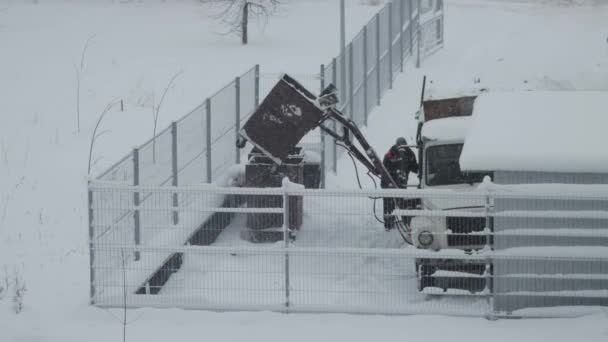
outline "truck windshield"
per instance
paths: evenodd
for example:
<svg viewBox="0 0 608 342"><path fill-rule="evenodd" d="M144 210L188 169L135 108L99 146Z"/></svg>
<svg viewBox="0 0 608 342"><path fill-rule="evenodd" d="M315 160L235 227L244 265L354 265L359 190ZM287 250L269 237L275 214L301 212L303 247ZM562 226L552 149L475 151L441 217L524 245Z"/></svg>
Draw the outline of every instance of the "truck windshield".
<svg viewBox="0 0 608 342"><path fill-rule="evenodd" d="M443 185L480 183L486 175L491 175L490 173L472 172L462 172L459 165L459 159L463 144L450 144L444 145L432 146L426 149L426 185L433 186Z"/></svg>

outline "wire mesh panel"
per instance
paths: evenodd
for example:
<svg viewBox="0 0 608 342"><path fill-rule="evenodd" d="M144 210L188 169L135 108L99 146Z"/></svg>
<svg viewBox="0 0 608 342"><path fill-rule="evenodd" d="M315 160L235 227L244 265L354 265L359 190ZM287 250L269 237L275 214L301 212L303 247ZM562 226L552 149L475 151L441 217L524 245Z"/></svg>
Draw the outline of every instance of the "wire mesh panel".
<svg viewBox="0 0 608 342"><path fill-rule="evenodd" d="M441 47L443 40L443 1L425 1L421 3L420 23L421 37L421 50L426 57L436 51L438 47Z"/></svg>
<svg viewBox="0 0 608 342"><path fill-rule="evenodd" d="M335 85L337 89L339 101L337 105L338 110L344 111L347 107L348 101L348 84L345 75L343 80L342 73L348 70L346 66L341 66L346 62L347 58L345 57L343 58L341 54L335 58L335 75L336 73L335 81Z"/></svg>
<svg viewBox="0 0 608 342"><path fill-rule="evenodd" d="M133 184L133 156L131 152L109 169L98 177L97 180L102 181L114 182L122 184Z"/></svg>
<svg viewBox="0 0 608 342"><path fill-rule="evenodd" d="M365 105L364 82L365 76L364 61L364 57L366 53L364 49L364 32L363 30L352 40L352 60L353 64L352 68L353 96L353 107L352 120L358 125L363 125L365 118Z"/></svg>
<svg viewBox="0 0 608 342"><path fill-rule="evenodd" d="M404 0L404 19L405 17L404 24L404 52L406 57L413 54L413 47L414 33L413 29L414 25L413 8L412 0Z"/></svg>
<svg viewBox="0 0 608 342"><path fill-rule="evenodd" d="M443 17L437 17L432 19L421 24L421 48L426 57L436 51L438 47L440 47L443 41L442 33Z"/></svg>
<svg viewBox="0 0 608 342"><path fill-rule="evenodd" d="M324 158L325 168L322 172L326 172L328 171L333 172L336 168L336 157L334 145L335 141L332 137L326 136L324 140L324 144L325 144L323 149L324 153L323 158ZM326 87L330 84L337 85L337 67L332 60L332 62L324 66L324 82ZM336 125L334 121L323 123L329 128L335 131Z"/></svg>
<svg viewBox="0 0 608 342"><path fill-rule="evenodd" d="M140 272L154 273L157 269L147 264L126 263L118 269L116 276L104 281L104 292L98 294L97 303L102 306L120 306L125 305L129 307L178 307L217 310L273 310L278 311L285 307L285 281L284 256L270 249L259 251L233 250L208 248L196 246L171 249L149 248L142 248L141 252L160 259L167 257L163 273L167 280L160 290L157 286L146 284L142 285L138 279L129 275ZM134 253L130 248L109 248L104 252L119 260L125 255Z"/></svg>
<svg viewBox="0 0 608 342"><path fill-rule="evenodd" d="M392 2L392 9L390 18L391 36L391 42L392 46L391 55L392 69L393 75L400 71L401 59L400 60L401 52L401 44L400 40L401 34L401 0L397 0Z"/></svg>
<svg viewBox="0 0 608 342"><path fill-rule="evenodd" d="M206 111L204 105L200 105L187 115L177 122L177 130L178 142L177 146L178 174L179 184L184 185L201 183L206 181L206 149L206 137L207 131L206 124Z"/></svg>
<svg viewBox="0 0 608 342"><path fill-rule="evenodd" d="M93 217L90 222L89 233L91 240L95 245L91 260L91 267L95 272L96 277L93 281L97 284L103 284L104 279L111 277L114 272L120 267L122 260L115 255L106 251L101 250L97 251L97 246L102 245L134 245L136 240L134 219L133 202L134 198L132 192L121 191L114 188L106 189L96 188L91 194L91 202L90 206L93 211ZM133 253L125 256L125 260L133 261L134 257ZM100 287L98 292L103 291Z"/></svg>
<svg viewBox="0 0 608 342"><path fill-rule="evenodd" d="M243 74L240 79L240 112L241 122L246 122L250 115L255 111L256 107L256 67L253 68Z"/></svg>
<svg viewBox="0 0 608 342"><path fill-rule="evenodd" d="M172 137L171 128L167 127L139 149L139 176L140 184L146 184L163 185L170 184L172 177Z"/></svg>
<svg viewBox="0 0 608 342"><path fill-rule="evenodd" d="M211 107L211 139L212 147L211 154L212 180L215 181L221 178L229 167L234 164L236 156L236 149L235 145L237 140L235 128L236 116L236 90L234 82L228 85L218 92L210 99Z"/></svg>
<svg viewBox="0 0 608 342"><path fill-rule="evenodd" d="M368 73L367 82L367 94L368 114L378 103L378 74L380 66L379 67L378 61L380 57L378 47L379 41L378 37L377 16L374 16L367 25L367 35L368 39L367 48Z"/></svg>
<svg viewBox="0 0 608 342"><path fill-rule="evenodd" d="M412 5L412 7L413 13L417 14L418 13L418 9L420 2L424 1L422 0L413 0L410 2ZM428 2L430 0L423 0Z"/></svg>
<svg viewBox="0 0 608 342"><path fill-rule="evenodd" d="M379 16L380 20L380 66L380 80L381 94L382 96L389 87L390 83L390 76L391 70L389 50L390 39L389 34L390 21L389 18L391 14L390 13L386 5L381 11Z"/></svg>

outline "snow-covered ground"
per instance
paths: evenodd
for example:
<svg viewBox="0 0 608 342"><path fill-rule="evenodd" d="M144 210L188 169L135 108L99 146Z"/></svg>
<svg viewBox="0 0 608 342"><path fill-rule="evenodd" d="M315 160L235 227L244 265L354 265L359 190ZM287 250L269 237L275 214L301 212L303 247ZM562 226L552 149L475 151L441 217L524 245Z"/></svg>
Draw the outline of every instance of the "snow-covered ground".
<svg viewBox="0 0 608 342"><path fill-rule="evenodd" d="M0 275L0 286L17 278L26 285L22 313L14 314L11 290L0 293L0 341L103 341L121 339L121 325L106 311L88 306L88 252L86 222L86 167L89 139L95 119L110 100L125 99L125 112L112 112L104 124L111 132L96 145L96 156L104 156L94 169L99 171L152 134L151 102L158 99L171 76L183 69L160 112L161 127L199 104L209 94L255 63L262 64L262 72L310 75L337 53L337 1L325 0L289 1L280 16L270 20L263 31L254 27L250 47L241 47L235 37L219 35L223 28L209 18L209 7L189 1L158 3L63 2L23 4L12 1L0 2ZM479 77L481 86L499 89L567 89L608 90L608 8L598 0L524 1L446 0L446 47L424 62L423 68L397 78L394 89L385 96L383 103L373 114L365 134L380 154L400 135L413 140L422 73L429 74L431 95L450 89L459 91L473 86L473 80ZM284 315L272 313L218 313L193 311L140 309L128 311L134 322L128 326L128 339L149 341L214 339L230 341L242 338L272 340L395 340L399 339L444 340L447 334L456 341L479 336L498 341L568 341L578 339L601 341L608 339L607 314L568 319L487 322L482 319L422 316L398 317L335 315ZM355 34L379 7L365 6L354 0L348 6L348 35ZM334 187L355 187L356 182L350 158L339 160L339 176L329 178ZM76 133L76 69L81 71L81 131ZM80 69L83 47L90 36L90 42Z"/></svg>

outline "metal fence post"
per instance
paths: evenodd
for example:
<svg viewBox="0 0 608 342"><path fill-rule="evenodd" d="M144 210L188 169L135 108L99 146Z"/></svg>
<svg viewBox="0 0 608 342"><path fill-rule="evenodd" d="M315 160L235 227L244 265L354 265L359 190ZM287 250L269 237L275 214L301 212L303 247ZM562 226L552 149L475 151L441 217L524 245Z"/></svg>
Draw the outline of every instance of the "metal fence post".
<svg viewBox="0 0 608 342"><path fill-rule="evenodd" d="M485 286L486 292L490 294L487 298L488 298L488 305L490 309L487 315L487 319L495 319L495 315L493 307L494 306L493 285L493 280L492 267L493 261L490 256L486 256L486 262L484 275L485 281ZM493 250L493 236L491 216L491 203L492 203L489 192L486 192L485 199L485 204L484 208L485 212L485 226L484 233L486 238L485 241L485 250L488 251Z"/></svg>
<svg viewBox="0 0 608 342"><path fill-rule="evenodd" d="M416 68L420 68L421 64L421 49L422 39L420 25L420 4L421 0L417 0L417 8L416 23L417 49L417 53Z"/></svg>
<svg viewBox="0 0 608 342"><path fill-rule="evenodd" d="M409 55L413 57L413 1L415 0L409 0L408 4L409 10L409 19L408 23L409 39Z"/></svg>
<svg viewBox="0 0 608 342"><path fill-rule="evenodd" d="M290 294L289 263L289 254L288 250L289 246L289 223L290 219L289 198L287 184L283 184L283 233L285 252L285 263L284 267L285 277L284 281L285 291L285 302L286 312L290 311L289 310L290 304Z"/></svg>
<svg viewBox="0 0 608 342"><path fill-rule="evenodd" d="M88 185L88 212L89 234L89 254L90 258L89 263L90 268L89 272L90 278L90 295L89 302L92 306L94 304L95 288L95 281L94 264L95 260L94 239L94 234L93 217L94 213L93 208L93 193L91 189L91 184L89 180Z"/></svg>
<svg viewBox="0 0 608 342"><path fill-rule="evenodd" d="M389 44L388 48L389 68L389 89L392 89L393 85L393 55L392 57L393 43L392 20L393 2L389 2L388 5L389 12L388 19L388 28Z"/></svg>
<svg viewBox="0 0 608 342"><path fill-rule="evenodd" d="M326 159L325 143L326 137L325 131L319 128L320 132L320 145L321 143L320 150L321 160L320 165L321 171L320 188L324 188L325 186ZM325 77L325 65L321 63L320 70L320 89L319 94L324 90L326 86Z"/></svg>
<svg viewBox="0 0 608 342"><path fill-rule="evenodd" d="M332 144L332 156L333 160L332 161L332 169L334 173L337 172L337 146L334 140L334 144ZM332 62L333 64L332 72L332 76L333 84L336 85L337 83L337 60L335 57ZM337 132L337 124L335 120L331 120L333 121L333 130ZM344 101L341 97L340 101Z"/></svg>
<svg viewBox="0 0 608 342"><path fill-rule="evenodd" d="M338 88L339 91L342 99L342 101L346 101L346 96L347 92L346 87L347 87L346 82L346 50L347 49L343 48L343 53L339 56L340 64L340 85ZM350 116L350 113L349 115L346 116Z"/></svg>
<svg viewBox="0 0 608 342"><path fill-rule="evenodd" d="M139 246L141 238L140 223L140 213L139 209L140 201L140 193L136 190L133 195L134 213L134 240L135 246ZM133 153L133 167L134 165L133 173L133 186L139 186L140 179L139 170L139 148L134 148ZM137 249L134 254L135 260L137 262L140 258L140 253Z"/></svg>
<svg viewBox="0 0 608 342"><path fill-rule="evenodd" d="M377 106L381 106L381 72L382 70L381 65L380 38L381 40L380 27L380 16L378 12L376 15L376 71L377 95Z"/></svg>
<svg viewBox="0 0 608 342"><path fill-rule="evenodd" d="M367 85L368 77L368 60L367 56L368 46L368 35L367 24L363 29L363 81L364 113L364 123L367 127L368 119L368 83Z"/></svg>
<svg viewBox="0 0 608 342"><path fill-rule="evenodd" d="M399 0L399 16L400 20L399 33L400 55L400 71L403 72L404 70L404 39L403 35L404 19L404 1L406 0Z"/></svg>
<svg viewBox="0 0 608 342"><path fill-rule="evenodd" d="M444 20L444 7L443 0L440 4L441 8L441 16L440 20L441 24L441 31L440 33L441 37L440 44L443 44L444 42L445 29Z"/></svg>
<svg viewBox="0 0 608 342"><path fill-rule="evenodd" d="M354 74L353 67L354 62L353 53L353 46L352 42L348 45L349 61L348 73L349 75L348 81L349 103L349 113L348 117L352 120L356 122L354 115L354 77L353 72Z"/></svg>
<svg viewBox="0 0 608 342"><path fill-rule="evenodd" d="M254 96L255 105L256 109L259 105L260 101L260 68L259 64L256 64L255 67L255 73L254 71L255 77Z"/></svg>
<svg viewBox="0 0 608 342"><path fill-rule="evenodd" d="M172 144L172 185L177 188L178 185L178 156L177 123L174 121L171 126ZM173 224L176 225L179 223L179 216L177 208L178 206L178 196L177 192L175 192L172 199L174 208L173 215Z"/></svg>
<svg viewBox="0 0 608 342"><path fill-rule="evenodd" d="M206 112L206 165L206 182L211 184L212 180L212 161L211 130L211 101L208 97L205 102Z"/></svg>
<svg viewBox="0 0 608 342"><path fill-rule="evenodd" d="M239 135L240 125L240 112L241 108L240 99L240 77L235 77L235 94L236 92L235 101L235 139L238 139ZM236 152L235 160L236 164L240 164L240 148L237 146L235 146Z"/></svg>

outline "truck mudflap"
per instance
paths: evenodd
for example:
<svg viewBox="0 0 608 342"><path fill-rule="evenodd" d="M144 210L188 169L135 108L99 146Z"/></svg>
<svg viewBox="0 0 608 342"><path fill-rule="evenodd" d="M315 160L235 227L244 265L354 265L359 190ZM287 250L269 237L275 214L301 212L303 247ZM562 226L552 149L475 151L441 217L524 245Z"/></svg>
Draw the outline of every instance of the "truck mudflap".
<svg viewBox="0 0 608 342"><path fill-rule="evenodd" d="M423 293L430 294L450 294L449 290L464 290L471 293L492 292L492 283L493 265L479 260L471 261L456 259L441 259L421 258L416 260L416 266L418 285L418 290Z"/></svg>

